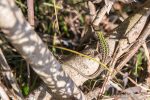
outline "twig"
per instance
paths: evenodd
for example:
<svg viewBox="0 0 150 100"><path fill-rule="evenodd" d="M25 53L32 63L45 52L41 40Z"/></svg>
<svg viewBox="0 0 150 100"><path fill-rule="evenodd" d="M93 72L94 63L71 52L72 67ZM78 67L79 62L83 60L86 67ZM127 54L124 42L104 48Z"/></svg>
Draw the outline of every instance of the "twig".
<svg viewBox="0 0 150 100"><path fill-rule="evenodd" d="M30 86L30 77L31 79L30 74L31 76L30 71L30 66L28 62L27 63L27 71L28 75L27 76L28 86Z"/></svg>
<svg viewBox="0 0 150 100"><path fill-rule="evenodd" d="M87 4L89 9L90 19L91 23L93 21L96 15L96 8L94 4L90 1L88 1Z"/></svg>
<svg viewBox="0 0 150 100"><path fill-rule="evenodd" d="M31 26L34 28L35 23L34 20L34 0L27 0L28 14L28 20Z"/></svg>
<svg viewBox="0 0 150 100"><path fill-rule="evenodd" d="M102 9L99 9L99 10L96 17L95 18L93 22L93 26L98 26L102 20L105 14L110 11L110 10L112 6L115 1L116 0L111 0L113 1L109 1L109 5L105 5Z"/></svg>

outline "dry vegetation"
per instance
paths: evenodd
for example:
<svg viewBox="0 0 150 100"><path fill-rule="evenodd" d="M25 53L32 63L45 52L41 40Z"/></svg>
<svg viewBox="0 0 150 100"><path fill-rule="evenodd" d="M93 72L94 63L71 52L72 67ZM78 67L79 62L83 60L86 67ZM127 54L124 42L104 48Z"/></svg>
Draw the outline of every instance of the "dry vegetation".
<svg viewBox="0 0 150 100"><path fill-rule="evenodd" d="M42 48L47 48L50 50L46 51L45 55L51 55L50 51L53 53L55 62L48 66L49 69L38 69L39 62L35 60L32 61L32 57L25 57L28 55L22 51L21 44L7 33L11 33L13 29L9 30L9 32L5 31L5 27L3 27L1 19L0 20L0 26L1 30L0 39L0 66L1 64L0 71L1 78L0 87L0 98L7 100L12 99L24 99L24 98L32 100L32 97L36 99L64 99L63 94L78 99L75 93L77 93L81 96L80 100L84 100L86 98L89 100L95 99L126 100L148 100L150 97L149 85L150 86L150 46L149 38L150 30L150 22L149 18L150 14L150 0L140 0L137 2L131 2L132 0L93 0L43 0L34 0L34 4L32 6L32 0L16 0L16 4L21 10L26 19L30 24L32 26L31 33L38 34L37 39L38 43L36 45L32 42L34 46L40 45L36 51L35 49L35 54L41 54ZM98 77L93 79L87 79L71 67L74 67L86 74L93 74L99 66L99 64L104 67L101 63L100 52L95 52L98 47L98 38L93 28L99 31L102 31L108 43L110 51L109 54L110 61L106 63L108 68L102 68L106 70ZM57 85L54 87L52 81L60 81L59 78L55 80L55 74L53 78L53 71L47 72L54 66L60 75L63 71L69 75L69 77L63 73L64 82L69 82L74 89L70 94L66 89L64 93L53 91L53 88L57 89ZM35 57L41 61L47 61L46 57L44 58L43 53L42 58L40 55ZM26 25L26 21L22 27L22 32L24 32ZM3 3L0 2L0 11ZM44 43L42 45L40 38L41 38ZM43 73L46 73L46 79L43 74ZM28 46L24 46L28 51ZM58 82L59 85L64 83ZM51 77L47 77L49 73ZM0 13L0 19L2 14ZM41 65L40 67L45 65ZM10 1L12 0L5 0Z"/></svg>

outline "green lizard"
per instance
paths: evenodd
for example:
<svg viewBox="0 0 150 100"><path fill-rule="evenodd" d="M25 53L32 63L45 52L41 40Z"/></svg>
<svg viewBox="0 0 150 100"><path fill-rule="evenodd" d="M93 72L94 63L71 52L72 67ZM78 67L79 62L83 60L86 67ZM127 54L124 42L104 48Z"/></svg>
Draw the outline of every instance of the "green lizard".
<svg viewBox="0 0 150 100"><path fill-rule="evenodd" d="M98 31L97 30L97 34L99 41L99 49L101 57L101 62L105 64L107 63L107 58L109 55L109 49L108 44L104 37L102 32ZM96 72L90 75L86 75L76 68L69 64L66 64L70 66L68 67L70 67L79 73L79 74L88 79L93 79L99 76L102 71L104 70L103 66L99 65L99 66Z"/></svg>
<svg viewBox="0 0 150 100"><path fill-rule="evenodd" d="M141 14L135 14L137 15L133 16L126 21L127 22L122 23L122 25L118 26L120 27L114 30L117 30L118 33L124 33L124 32L121 31L125 30L125 35L127 35L128 32L133 28L134 28L134 25L139 21L142 16ZM97 34L99 41L100 47L100 51L102 55L101 62L105 64L107 63L107 59L109 56L109 48L107 43L104 37L102 32L98 31L97 30ZM86 75L81 72L75 68L73 67L71 68L73 68L80 74L84 77L88 79L92 79L95 78L100 75L100 74L103 70L103 69L100 65L96 72L90 75ZM148 6L149 6L150 3L145 3L147 7ZM140 13L145 13L143 12L142 12ZM150 2L149 0L148 2Z"/></svg>
<svg viewBox="0 0 150 100"><path fill-rule="evenodd" d="M109 47L107 42L102 32L100 31L97 32L97 33L99 41L99 46L100 44L99 49L100 47L100 52L102 55L102 62L105 63L106 63L106 60L109 55Z"/></svg>
<svg viewBox="0 0 150 100"><path fill-rule="evenodd" d="M106 63L110 60L108 60L109 56L109 47L107 42L102 32L103 31L96 31L99 41L99 50L101 57L101 62L105 64L108 64ZM103 66L99 65L99 66L96 72L90 75L85 75L83 76L89 79L92 79L98 77L104 69Z"/></svg>

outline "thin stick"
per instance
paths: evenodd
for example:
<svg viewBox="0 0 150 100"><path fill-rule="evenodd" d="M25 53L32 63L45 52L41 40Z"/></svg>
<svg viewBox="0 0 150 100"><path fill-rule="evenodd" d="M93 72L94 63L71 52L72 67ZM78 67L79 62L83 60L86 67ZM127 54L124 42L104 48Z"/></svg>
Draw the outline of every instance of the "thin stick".
<svg viewBox="0 0 150 100"><path fill-rule="evenodd" d="M31 26L34 28L35 23L34 20L34 0L27 0L28 14L28 20Z"/></svg>
<svg viewBox="0 0 150 100"><path fill-rule="evenodd" d="M17 97L17 99L23 99L23 96L20 89L18 83L17 85L17 81L16 81L14 76L12 72L13 71L5 71L7 72L1 74L5 77L6 77L12 87L15 92L14 92ZM7 62L3 53L1 49L0 50L0 61L1 69L4 70L11 70L11 69Z"/></svg>

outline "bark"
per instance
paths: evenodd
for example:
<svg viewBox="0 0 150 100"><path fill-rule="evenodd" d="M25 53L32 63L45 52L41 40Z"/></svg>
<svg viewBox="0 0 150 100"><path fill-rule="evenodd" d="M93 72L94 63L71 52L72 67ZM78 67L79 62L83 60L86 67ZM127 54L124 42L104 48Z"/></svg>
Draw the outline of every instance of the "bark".
<svg viewBox="0 0 150 100"><path fill-rule="evenodd" d="M53 54L49 51L48 47L44 44L40 38L36 33L25 19L22 14L22 13L19 8L15 5L14 0L0 0L0 26L2 30L6 35L6 36L10 41L12 44L23 57L31 66L33 69L40 77L46 84L53 94L53 98L57 99L68 99L72 97L76 99L82 100L86 99L85 98L83 94L77 87L67 74L63 71L62 67L58 61L54 58Z"/></svg>

